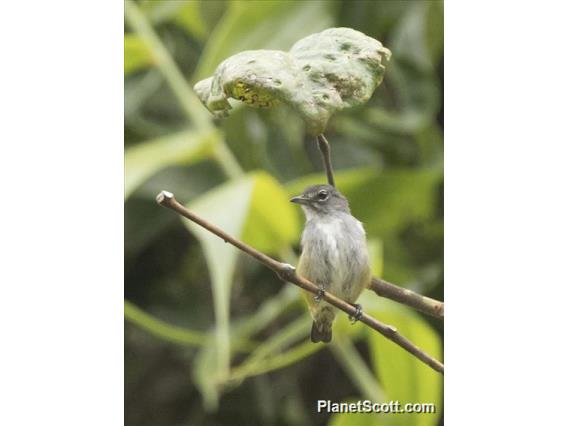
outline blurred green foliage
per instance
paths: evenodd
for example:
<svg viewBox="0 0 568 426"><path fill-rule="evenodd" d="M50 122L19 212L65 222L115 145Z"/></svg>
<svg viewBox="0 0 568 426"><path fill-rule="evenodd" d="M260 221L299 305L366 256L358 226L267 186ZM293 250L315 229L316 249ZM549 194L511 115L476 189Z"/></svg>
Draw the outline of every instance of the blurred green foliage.
<svg viewBox="0 0 568 426"><path fill-rule="evenodd" d="M295 263L303 219L300 211L286 201L310 183L325 181L317 148L297 113L284 107L265 110L236 107L227 119L215 121L192 93L192 84L212 72L224 58L243 50L265 48L287 50L297 39L332 26L349 26L379 40L393 52L383 82L366 105L342 111L331 118L326 135L331 144L338 188L349 198L353 212L366 226L375 275L439 299L443 298L443 112L442 108L443 2L434 1L126 1L125 11L125 290L126 424L138 425L352 425L434 425L442 423L442 377L386 339L360 324L351 325L343 314L337 317L332 345L312 344L308 338L310 320L297 288L280 283L273 273L222 241L155 204L154 196L165 188L196 212L257 248L290 263ZM394 326L435 357L442 359L443 324L367 292L359 300L371 315ZM421 415L329 414L315 412L318 398L337 402L360 400L436 403L438 413Z"/></svg>

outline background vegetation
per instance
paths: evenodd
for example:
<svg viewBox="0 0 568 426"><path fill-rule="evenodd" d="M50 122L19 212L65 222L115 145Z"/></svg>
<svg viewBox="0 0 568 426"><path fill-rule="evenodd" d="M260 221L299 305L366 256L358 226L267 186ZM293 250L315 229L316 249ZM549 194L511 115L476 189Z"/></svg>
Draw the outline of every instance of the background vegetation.
<svg viewBox="0 0 568 426"><path fill-rule="evenodd" d="M243 50L265 48L288 50L297 39L332 26L349 26L381 41L393 54L383 83L365 106L340 112L331 119L326 135L331 144L338 188L349 198L353 213L366 224L375 275L438 299L443 299L443 114L442 103L443 7L442 2L346 1L152 1L126 2L125 51L125 309L126 424L135 425L324 425L442 425L442 377L375 332L338 315L332 345L312 344L308 339L310 319L296 287L278 282L273 273L219 240L184 223L177 215L156 205L153 197L164 188L174 193L178 199L248 244L295 264L303 221L300 210L286 201L311 182L325 182L314 138L306 138L301 120L292 111L282 108L259 110L237 106L229 118L215 122L190 89L196 81L211 74L218 63L230 55ZM367 293L360 298L363 308L378 319L391 324L432 355L442 360L443 323ZM315 413L317 399L390 401L435 403L439 411L434 415L335 415Z"/></svg>

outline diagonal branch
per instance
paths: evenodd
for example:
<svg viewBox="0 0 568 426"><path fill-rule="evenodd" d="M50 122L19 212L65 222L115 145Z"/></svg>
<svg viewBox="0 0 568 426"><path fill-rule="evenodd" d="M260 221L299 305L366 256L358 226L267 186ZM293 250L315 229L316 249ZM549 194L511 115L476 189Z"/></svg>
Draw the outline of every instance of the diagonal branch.
<svg viewBox="0 0 568 426"><path fill-rule="evenodd" d="M174 211L204 228L257 260L274 271L282 280L290 282L311 293L316 295L320 292L318 287L308 280L296 274L292 266L278 261L257 250L228 234L221 229L200 217L186 208L177 201L172 193L163 190L156 198L157 203ZM363 312L359 318L365 324L383 335L437 371L443 374L444 370L443 364L423 351L397 331L395 327L384 324ZM326 291L321 298L354 318L359 314L356 307Z"/></svg>

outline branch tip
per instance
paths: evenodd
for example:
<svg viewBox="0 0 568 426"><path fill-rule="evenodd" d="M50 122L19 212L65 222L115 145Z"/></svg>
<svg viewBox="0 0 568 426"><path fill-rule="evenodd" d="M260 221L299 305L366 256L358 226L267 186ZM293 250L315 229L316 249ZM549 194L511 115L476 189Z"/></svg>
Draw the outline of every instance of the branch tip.
<svg viewBox="0 0 568 426"><path fill-rule="evenodd" d="M164 204L164 202L169 201L175 198L173 194L173 193L163 190L156 196L156 202L160 205Z"/></svg>

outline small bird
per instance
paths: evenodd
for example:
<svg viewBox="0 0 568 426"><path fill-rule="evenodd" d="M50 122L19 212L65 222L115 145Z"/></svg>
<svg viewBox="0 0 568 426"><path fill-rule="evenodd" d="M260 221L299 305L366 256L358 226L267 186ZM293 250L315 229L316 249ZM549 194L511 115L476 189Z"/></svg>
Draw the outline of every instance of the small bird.
<svg viewBox="0 0 568 426"><path fill-rule="evenodd" d="M301 205L306 217L306 222L301 241L302 251L296 273L319 286L320 293L315 297L305 293L313 320L311 332L311 341L329 343L332 338L332 324L338 309L320 299L325 291L353 304L370 282L372 277L363 224L351 215L347 199L331 185L317 185L308 187L300 196L293 197L290 201ZM360 305L355 305L359 315L361 311Z"/></svg>

